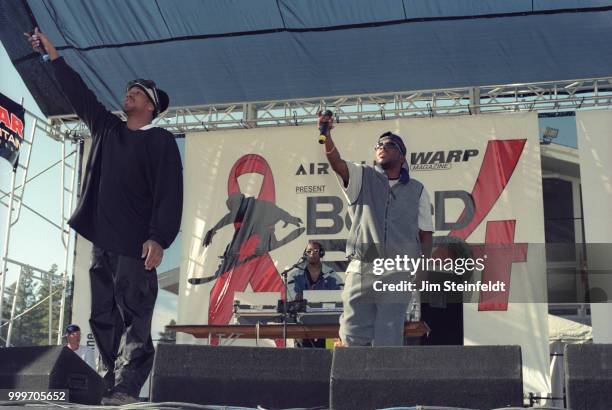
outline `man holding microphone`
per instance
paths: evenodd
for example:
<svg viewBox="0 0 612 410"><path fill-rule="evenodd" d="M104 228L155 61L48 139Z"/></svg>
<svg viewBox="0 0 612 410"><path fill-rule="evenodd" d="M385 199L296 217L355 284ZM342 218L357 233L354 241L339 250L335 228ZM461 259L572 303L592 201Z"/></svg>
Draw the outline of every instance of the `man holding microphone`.
<svg viewBox="0 0 612 410"><path fill-rule="evenodd" d="M90 129L92 141L80 199L76 209L69 221L70 226L81 235L93 243L92 261L90 269L91 293L92 299L90 325L105 368L104 378L109 390L101 402L106 405L121 405L135 402L142 386L152 367L154 351L151 335L151 322L158 290L156 268L161 263L164 249L170 246L179 231L182 211L182 165L176 141L170 132L153 126L150 122L169 107L169 99L166 93L156 87L153 81L140 79L131 81L126 85L123 107L127 117L126 123L105 108L77 74L58 53L49 39L36 28L34 32L26 35L35 51L47 54L59 85L78 116Z"/></svg>
<svg viewBox="0 0 612 410"><path fill-rule="evenodd" d="M410 302L410 295L402 295L401 299L372 297L372 289L366 283L372 283L373 260L377 258L394 258L399 255L414 258L431 255L433 227L429 197L423 185L409 176L406 160L406 148L401 137L390 132L382 133L374 147L376 166L357 164L343 160L331 136L333 121L332 113L328 111L319 116L320 142L324 144L325 154L332 168L337 174L347 201L352 224L347 240L346 256L350 259L343 294L344 312L340 320L340 337L344 346L398 346L403 344L403 335L406 312Z"/></svg>

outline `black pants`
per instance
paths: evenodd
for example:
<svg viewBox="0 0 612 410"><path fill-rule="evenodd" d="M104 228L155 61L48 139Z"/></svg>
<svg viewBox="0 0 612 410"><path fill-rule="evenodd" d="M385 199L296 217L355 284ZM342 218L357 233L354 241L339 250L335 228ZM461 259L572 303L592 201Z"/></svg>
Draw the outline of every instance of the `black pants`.
<svg viewBox="0 0 612 410"><path fill-rule="evenodd" d="M143 260L113 253L94 246L92 254L92 263L90 269L91 293L91 314L89 322L105 368L103 376L109 388L137 397L152 367L154 354L154 348L151 336L151 321L158 290L156 270L146 271Z"/></svg>

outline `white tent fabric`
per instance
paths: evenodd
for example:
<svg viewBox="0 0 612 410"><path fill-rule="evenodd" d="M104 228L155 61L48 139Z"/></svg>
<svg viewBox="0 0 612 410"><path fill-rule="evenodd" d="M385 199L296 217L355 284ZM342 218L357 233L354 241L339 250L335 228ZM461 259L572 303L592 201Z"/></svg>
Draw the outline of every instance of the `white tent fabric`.
<svg viewBox="0 0 612 410"><path fill-rule="evenodd" d="M552 397L557 398L552 400L552 405L556 407L564 407L563 399L564 393L564 380L565 376L563 356L564 347L568 344L592 343L593 338L592 331L592 327L578 322L553 315L549 315L548 319L549 329L549 344L551 357L550 370L551 377Z"/></svg>
<svg viewBox="0 0 612 410"><path fill-rule="evenodd" d="M612 70L612 53L604 52L612 41L612 0L377 0L298 1L294 0L157 0L80 0L0 1L0 39L17 70L46 116L71 114L73 110L57 86L49 68L23 39L23 32L37 26L51 38L67 61L81 76L107 108L120 111L125 83L133 78L151 78L170 95L171 107L269 101L518 83L610 77Z"/></svg>
<svg viewBox="0 0 612 410"><path fill-rule="evenodd" d="M551 343L556 342L563 342L567 344L572 343L583 343L592 342L593 335L592 334L592 327L578 322L553 315L549 315L549 340Z"/></svg>

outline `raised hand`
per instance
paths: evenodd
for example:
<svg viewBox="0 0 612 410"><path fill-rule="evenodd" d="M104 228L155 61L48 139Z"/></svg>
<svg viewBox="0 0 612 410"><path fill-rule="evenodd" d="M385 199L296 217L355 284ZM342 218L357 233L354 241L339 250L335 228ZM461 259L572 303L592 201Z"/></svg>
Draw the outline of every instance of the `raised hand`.
<svg viewBox="0 0 612 410"><path fill-rule="evenodd" d="M328 137L330 136L330 132L334 127L333 123L334 121L334 117L329 115L324 115L324 111L319 111L318 114L317 127L320 131L321 127L322 122L323 123L327 123L327 131L326 136Z"/></svg>
<svg viewBox="0 0 612 410"><path fill-rule="evenodd" d="M47 36L40 31L36 26L34 31L30 33L23 33L27 38L31 45L34 51L43 54L47 53L52 61L60 57L56 50L54 46Z"/></svg>

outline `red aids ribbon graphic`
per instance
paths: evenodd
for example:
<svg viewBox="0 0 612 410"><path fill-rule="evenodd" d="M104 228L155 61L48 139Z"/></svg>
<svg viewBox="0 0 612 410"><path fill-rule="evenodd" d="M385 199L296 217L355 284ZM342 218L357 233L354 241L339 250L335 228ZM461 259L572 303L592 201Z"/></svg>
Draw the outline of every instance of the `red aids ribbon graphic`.
<svg viewBox="0 0 612 410"><path fill-rule="evenodd" d="M237 216L233 223L235 231L230 247L234 257L216 282L211 291L208 318L208 324L228 324L233 312L234 293L245 291L249 283L254 292L267 291L280 291L284 299L284 287L276 268L268 252L270 249L262 228L270 230L274 227L263 226L266 222L252 216L258 215L256 207L262 208L269 205L270 211L264 215L269 216L276 207L272 206L275 202L275 191L273 175L269 165L263 157L255 154L249 154L240 158L231 169L228 180L228 197L241 198L237 212ZM263 181L257 199L244 197L241 193L237 178L248 173L255 173L263 175ZM260 203L256 201L265 201L267 205Z"/></svg>
<svg viewBox="0 0 612 410"><path fill-rule="evenodd" d="M240 187L238 183L238 177L245 174L253 173L257 173L263 176L262 186L258 195L258 199L275 203L275 190L273 174L266 160L258 154L249 154L243 156L235 163L230 172L228 180L228 196L236 193L240 193Z"/></svg>

